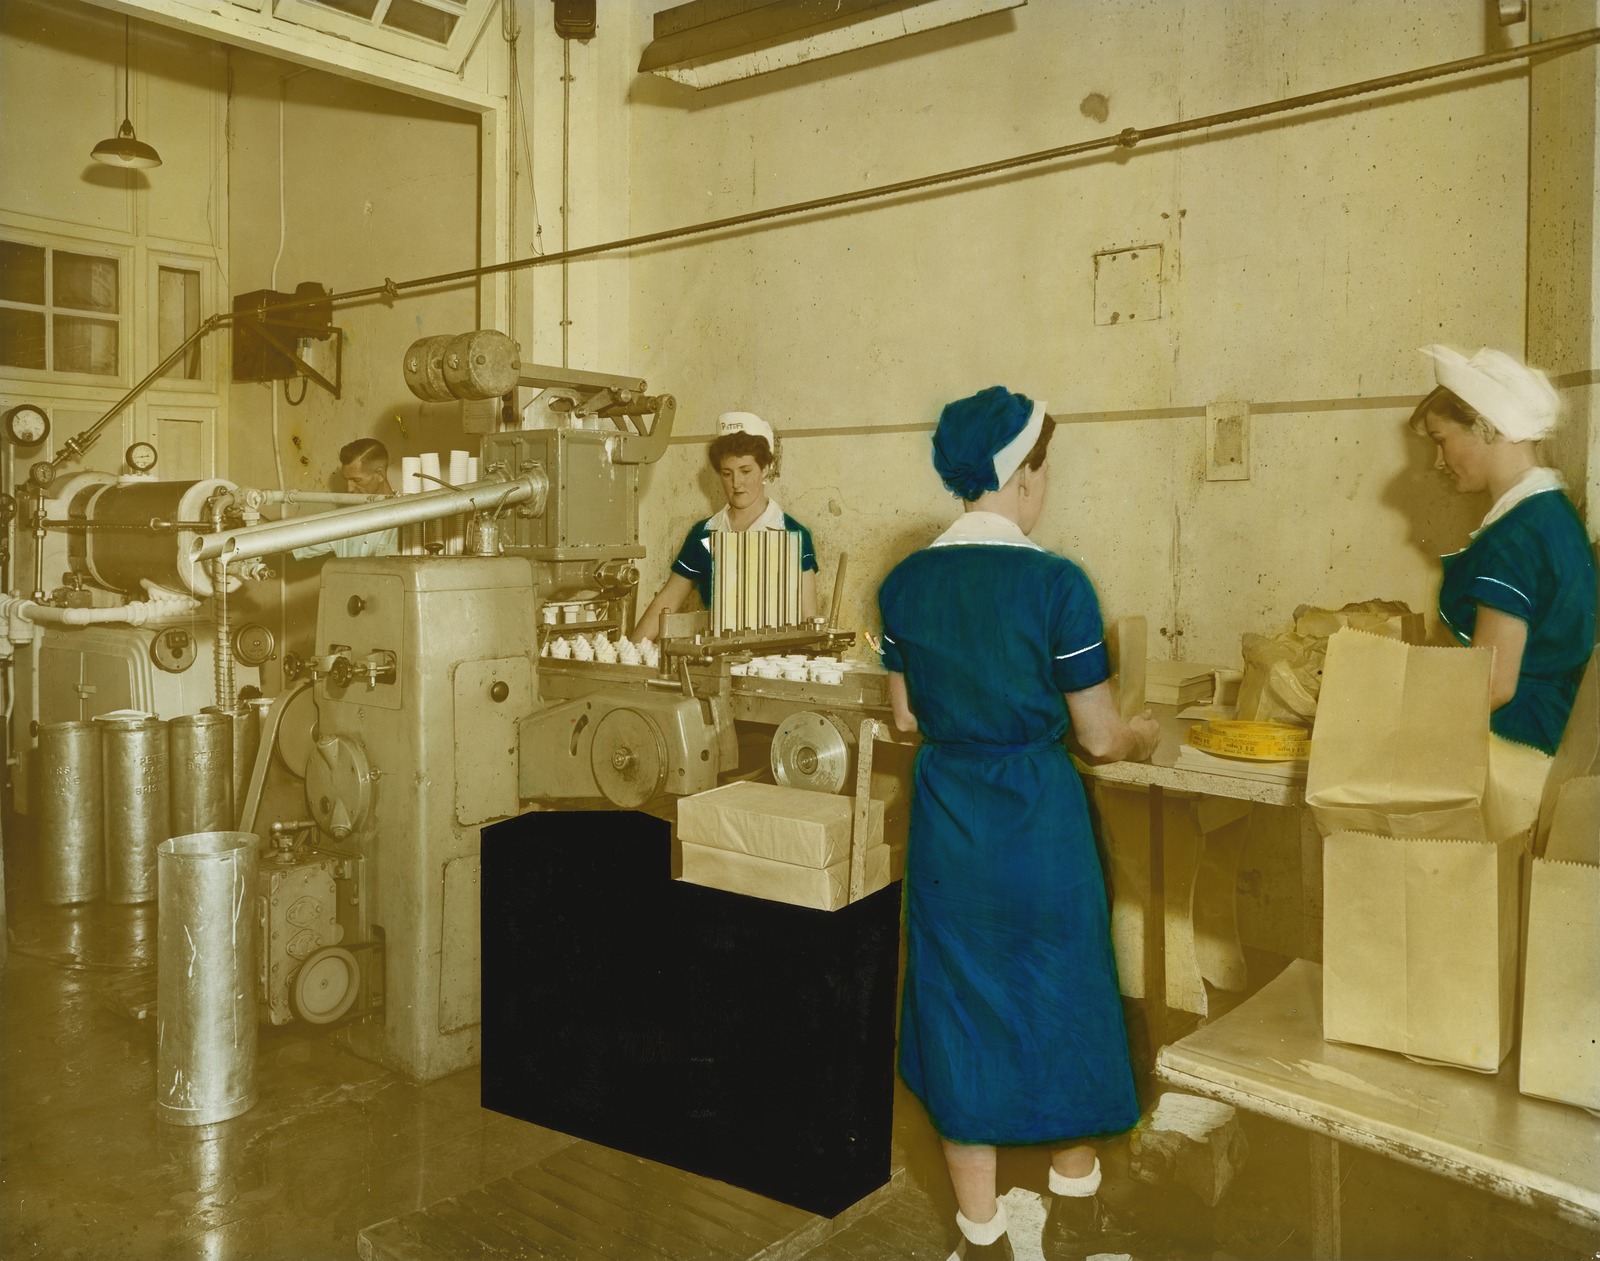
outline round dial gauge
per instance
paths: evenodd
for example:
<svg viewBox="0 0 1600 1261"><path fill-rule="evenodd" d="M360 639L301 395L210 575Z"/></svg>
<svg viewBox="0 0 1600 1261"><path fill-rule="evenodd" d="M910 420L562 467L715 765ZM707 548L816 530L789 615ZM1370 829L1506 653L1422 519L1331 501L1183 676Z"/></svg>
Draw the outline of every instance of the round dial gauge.
<svg viewBox="0 0 1600 1261"><path fill-rule="evenodd" d="M157 463L158 454L153 445L147 442L141 441L131 444L125 451L125 461L128 467L137 473L147 472Z"/></svg>
<svg viewBox="0 0 1600 1261"><path fill-rule="evenodd" d="M21 446L35 446L44 441L50 433L50 422L46 413L38 407L30 404L23 404L11 408L5 412L4 420L6 433L10 440Z"/></svg>
<svg viewBox="0 0 1600 1261"><path fill-rule="evenodd" d="M259 623L246 623L235 632L233 643L234 656L242 665L259 668L275 655L275 637L267 627Z"/></svg>

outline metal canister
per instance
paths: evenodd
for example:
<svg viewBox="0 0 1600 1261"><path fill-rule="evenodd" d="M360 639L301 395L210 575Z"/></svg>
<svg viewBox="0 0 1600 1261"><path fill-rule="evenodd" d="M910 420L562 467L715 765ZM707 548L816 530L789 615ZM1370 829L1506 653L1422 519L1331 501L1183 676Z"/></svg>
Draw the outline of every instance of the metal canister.
<svg viewBox="0 0 1600 1261"><path fill-rule="evenodd" d="M169 763L171 779L170 810L170 833L176 835L223 830L233 827L233 716L220 710L173 718L168 721Z"/></svg>
<svg viewBox="0 0 1600 1261"><path fill-rule="evenodd" d="M165 724L156 718L141 715L133 717L102 717L95 720L101 729L106 868L105 895L108 902L120 904L146 903L156 898L156 847L170 835L168 739Z"/></svg>
<svg viewBox="0 0 1600 1261"><path fill-rule="evenodd" d="M159 844L159 941L157 967L157 1116L164 1122L180 1125L208 1125L240 1115L256 1103L257 1016L256 951L258 838L254 834L221 830L172 837Z"/></svg>
<svg viewBox="0 0 1600 1261"><path fill-rule="evenodd" d="M91 901L102 896L105 880L104 810L102 796L101 733L91 721L67 721L42 725L38 734L40 875L42 901L49 906Z"/></svg>

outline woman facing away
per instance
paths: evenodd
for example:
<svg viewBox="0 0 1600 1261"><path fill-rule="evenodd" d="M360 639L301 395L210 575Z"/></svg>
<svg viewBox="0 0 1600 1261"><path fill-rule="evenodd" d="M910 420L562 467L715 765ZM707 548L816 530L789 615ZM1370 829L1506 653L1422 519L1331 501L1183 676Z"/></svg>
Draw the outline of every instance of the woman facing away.
<svg viewBox="0 0 1600 1261"><path fill-rule="evenodd" d="M943 408L934 441L934 466L966 511L936 542L898 564L879 589L884 658L897 727L923 733L915 767L906 872L907 968L902 1000L899 1070L939 1131L958 1206L959 1256L969 1259L1013 1256L996 1190L997 1146L1041 1144L1052 1147L1044 1254L1053 1260L1117 1249L1097 1198L1101 1167L1088 1137L1127 1130L1139 1116L1111 942L1105 888L1081 782L1062 741L1067 732L1092 760L1147 759L1157 746L1158 728L1149 711L1125 723L1112 696L1097 597L1082 569L1030 540L1050 483L1046 453L1055 426L1042 404L997 386Z"/></svg>

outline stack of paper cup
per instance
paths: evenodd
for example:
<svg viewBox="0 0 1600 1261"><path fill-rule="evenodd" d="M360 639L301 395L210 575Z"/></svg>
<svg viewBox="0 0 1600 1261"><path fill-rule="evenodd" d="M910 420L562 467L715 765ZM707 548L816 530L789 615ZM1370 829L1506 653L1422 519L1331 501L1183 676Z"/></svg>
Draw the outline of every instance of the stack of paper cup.
<svg viewBox="0 0 1600 1261"><path fill-rule="evenodd" d="M423 484L419 476L421 465L421 458L414 456L404 456L401 461L402 471L400 493L405 496L420 493L423 489ZM417 525L402 526L400 537L400 552L404 555L418 555L421 551L421 527Z"/></svg>
<svg viewBox="0 0 1600 1261"><path fill-rule="evenodd" d="M420 462L421 488L424 492L433 492L442 489L438 480L441 476L439 453L422 453L419 458ZM425 553L427 542L439 539L439 526L437 522L424 522L419 525L418 549L419 553Z"/></svg>
<svg viewBox="0 0 1600 1261"><path fill-rule="evenodd" d="M449 454L447 481L458 487L466 485L469 481L468 470L469 453L464 450L452 450ZM457 516L448 519L446 528L447 554L454 555L463 554L465 549L465 517Z"/></svg>

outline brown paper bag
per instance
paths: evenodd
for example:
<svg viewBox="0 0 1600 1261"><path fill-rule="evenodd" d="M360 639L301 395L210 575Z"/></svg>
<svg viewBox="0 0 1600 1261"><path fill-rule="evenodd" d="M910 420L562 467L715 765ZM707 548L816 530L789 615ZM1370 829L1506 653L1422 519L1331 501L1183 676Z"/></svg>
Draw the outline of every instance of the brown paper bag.
<svg viewBox="0 0 1600 1261"><path fill-rule="evenodd" d="M1559 793L1549 829L1546 856L1533 862L1528 917L1519 1084L1522 1093L1600 1110L1600 775L1569 779Z"/></svg>
<svg viewBox="0 0 1600 1261"><path fill-rule="evenodd" d="M1324 1037L1397 1051L1412 1057L1495 1072L1511 1047L1517 974L1522 840L1514 835L1498 843L1410 838L1345 831L1328 836L1324 844Z"/></svg>
<svg viewBox="0 0 1600 1261"><path fill-rule="evenodd" d="M1567 782L1575 778L1600 776L1600 648L1596 648L1580 685L1562 740L1556 752L1544 787L1533 853L1544 857L1552 827L1556 805Z"/></svg>
<svg viewBox="0 0 1600 1261"><path fill-rule="evenodd" d="M1346 628L1330 637L1312 741L1305 798L1323 835L1343 831L1480 842L1489 839L1483 816L1489 757L1489 681L1491 654L1486 650L1410 646L1398 640Z"/></svg>

